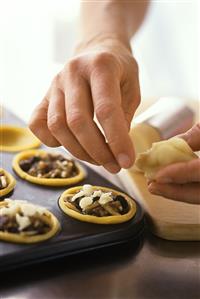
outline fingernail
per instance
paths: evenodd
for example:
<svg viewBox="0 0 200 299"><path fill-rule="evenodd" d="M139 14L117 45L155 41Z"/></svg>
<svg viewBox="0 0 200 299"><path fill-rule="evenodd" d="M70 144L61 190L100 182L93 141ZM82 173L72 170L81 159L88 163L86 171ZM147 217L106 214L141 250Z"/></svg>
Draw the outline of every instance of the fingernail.
<svg viewBox="0 0 200 299"><path fill-rule="evenodd" d="M153 192L154 188L152 183L151 182L148 186L148 190L151 192Z"/></svg>
<svg viewBox="0 0 200 299"><path fill-rule="evenodd" d="M150 184L148 187L149 192L157 195L161 195L160 191L157 189L156 188L154 185Z"/></svg>
<svg viewBox="0 0 200 299"><path fill-rule="evenodd" d="M160 183L172 183L173 182L171 178L167 177L160 177L156 178L156 181Z"/></svg>
<svg viewBox="0 0 200 299"><path fill-rule="evenodd" d="M122 153L120 154L119 154L117 158L119 165L123 168L130 168L132 165L131 161L128 155Z"/></svg>
<svg viewBox="0 0 200 299"><path fill-rule="evenodd" d="M147 179L147 183L148 187L152 182L152 179Z"/></svg>
<svg viewBox="0 0 200 299"><path fill-rule="evenodd" d="M102 166L105 168L105 169L112 173L116 173L120 171L120 169L119 165L118 165L114 163L110 162L111 163L108 163Z"/></svg>

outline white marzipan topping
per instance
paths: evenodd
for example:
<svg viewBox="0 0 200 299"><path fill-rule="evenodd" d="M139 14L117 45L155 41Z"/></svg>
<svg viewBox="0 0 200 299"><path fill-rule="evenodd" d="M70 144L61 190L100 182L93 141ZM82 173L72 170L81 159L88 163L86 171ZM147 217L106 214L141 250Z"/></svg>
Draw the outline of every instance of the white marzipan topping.
<svg viewBox="0 0 200 299"><path fill-rule="evenodd" d="M91 196L93 192L93 187L90 185L89 184L85 184L84 186L83 184L83 191L86 196Z"/></svg>
<svg viewBox="0 0 200 299"><path fill-rule="evenodd" d="M102 193L102 191L100 190L96 191L94 191L94 194L93 192L92 197L101 197Z"/></svg>
<svg viewBox="0 0 200 299"><path fill-rule="evenodd" d="M102 205L104 205L109 202L113 201L113 197L112 199L111 194L113 193L110 192L102 194L99 200L99 203Z"/></svg>
<svg viewBox="0 0 200 299"><path fill-rule="evenodd" d="M17 215L15 214L19 211L19 207L16 205L12 205L14 206L0 208L0 216L12 216Z"/></svg>
<svg viewBox="0 0 200 299"><path fill-rule="evenodd" d="M19 230L22 230L31 224L31 221L29 217L36 215L41 215L45 213L47 211L46 208L35 205L22 200L15 200L5 199L5 201L7 204L7 206L5 207L0 208L0 216L15 216L16 222L17 222L19 226Z"/></svg>
<svg viewBox="0 0 200 299"><path fill-rule="evenodd" d="M85 197L81 199L79 203L79 207L80 206L82 210L84 210L90 205L93 203L93 199L90 197Z"/></svg>
<svg viewBox="0 0 200 299"><path fill-rule="evenodd" d="M71 202L74 202L77 198L84 197L80 200L79 205L83 211L84 210L90 205L93 203L93 199L96 197L100 197L99 199L99 203L100 205L104 205L109 202L113 201L112 194L112 192L108 192L104 193L100 190L97 190L93 191L93 187L90 185L88 184L83 186L82 190L77 193L71 198Z"/></svg>
<svg viewBox="0 0 200 299"><path fill-rule="evenodd" d="M17 212L16 216L16 220L19 226L18 228L20 231L26 228L27 227L31 224L31 222L28 216L20 216Z"/></svg>
<svg viewBox="0 0 200 299"><path fill-rule="evenodd" d="M72 197L71 201L73 202L78 198L83 196L88 197L88 196L92 196L93 191L93 187L91 185L87 184L83 185L83 186L82 190L77 193Z"/></svg>
<svg viewBox="0 0 200 299"><path fill-rule="evenodd" d="M19 211L23 213L23 216L33 216L37 214L41 215L45 213L46 209L46 208L38 206L23 200L15 200L5 199L5 201L7 204L7 206L2 208L0 208L0 215L10 215L12 216L17 213L15 212L19 212Z"/></svg>
<svg viewBox="0 0 200 299"><path fill-rule="evenodd" d="M85 196L85 195L84 191L80 191L74 195L71 199L71 202L73 202L78 198L84 196Z"/></svg>
<svg viewBox="0 0 200 299"><path fill-rule="evenodd" d="M28 204L24 203L26 204L21 205L21 209L22 213L26 216L33 216L37 213L41 215L45 213L46 209L42 207L36 206L32 204L26 203Z"/></svg>
<svg viewBox="0 0 200 299"><path fill-rule="evenodd" d="M3 188L5 188L7 185L7 181L5 176L1 176L1 183Z"/></svg>

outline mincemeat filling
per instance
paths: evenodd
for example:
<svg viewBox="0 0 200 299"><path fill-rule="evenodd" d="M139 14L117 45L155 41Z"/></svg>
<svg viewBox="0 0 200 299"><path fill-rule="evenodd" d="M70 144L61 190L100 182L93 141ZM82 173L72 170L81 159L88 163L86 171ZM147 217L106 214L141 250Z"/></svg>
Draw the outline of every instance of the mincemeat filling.
<svg viewBox="0 0 200 299"><path fill-rule="evenodd" d="M89 205L86 209L82 209L79 204L82 198L83 200L84 196L82 196L78 197L75 201L71 201L72 197L67 197L64 201L70 203L75 210L85 215L91 215L99 217L107 216L122 215L126 214L129 210L129 206L126 200L123 196L119 195L112 195L113 200L103 205L99 203L100 196L93 197L93 203Z"/></svg>
<svg viewBox="0 0 200 299"><path fill-rule="evenodd" d="M36 217L29 217L31 221L31 224L22 230L19 230L19 226L17 222L15 217L11 217L6 215L0 215L0 231L4 232L13 233L19 233L23 232L29 235L34 235L43 234L47 233L50 229L50 226L46 223L40 219Z"/></svg>
<svg viewBox="0 0 200 299"><path fill-rule="evenodd" d="M76 176L78 174L78 170L76 166L74 161L66 158L64 156L56 154L51 154L47 153L46 155L41 155L43 156L36 155L27 159L21 160L19 163L19 165L23 171L27 172L29 175L40 178L67 178Z"/></svg>

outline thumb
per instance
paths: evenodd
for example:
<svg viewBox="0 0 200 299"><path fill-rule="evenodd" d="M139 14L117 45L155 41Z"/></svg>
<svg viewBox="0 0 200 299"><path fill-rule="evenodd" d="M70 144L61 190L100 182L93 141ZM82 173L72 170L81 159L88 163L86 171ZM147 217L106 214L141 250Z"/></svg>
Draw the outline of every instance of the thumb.
<svg viewBox="0 0 200 299"><path fill-rule="evenodd" d="M198 123L195 125L189 130L185 133L178 136L179 137L184 139L189 145L192 149L193 151L197 151L200 150L200 123Z"/></svg>

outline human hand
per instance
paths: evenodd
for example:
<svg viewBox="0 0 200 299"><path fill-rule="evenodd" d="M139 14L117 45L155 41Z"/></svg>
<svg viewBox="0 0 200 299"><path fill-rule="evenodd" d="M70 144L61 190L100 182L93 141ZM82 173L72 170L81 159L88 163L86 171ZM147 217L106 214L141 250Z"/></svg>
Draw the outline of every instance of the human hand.
<svg viewBox="0 0 200 299"><path fill-rule="evenodd" d="M71 154L79 159L98 165L102 165L109 171L113 173L117 172L122 168L128 168L134 163L134 149L129 134L130 124L135 111L140 102L140 94L137 64L130 51L124 44L116 39L108 38L102 39L98 41L94 40L81 45L78 50L78 54L68 62L53 80L49 89L46 95L42 101L36 108L32 116L29 126L33 133L45 144L51 147L63 146L72 153ZM95 115L102 129L103 134L94 120Z"/></svg>
<svg viewBox="0 0 200 299"><path fill-rule="evenodd" d="M195 159L188 162L183 162L174 164L167 166L158 172L156 176L155 181L148 182L148 190L152 193L157 195L161 195L168 198L173 199L177 201L181 201L194 204L200 204L200 159ZM178 136L185 140L190 146L192 150L196 151L200 150L200 122L184 134Z"/></svg>

